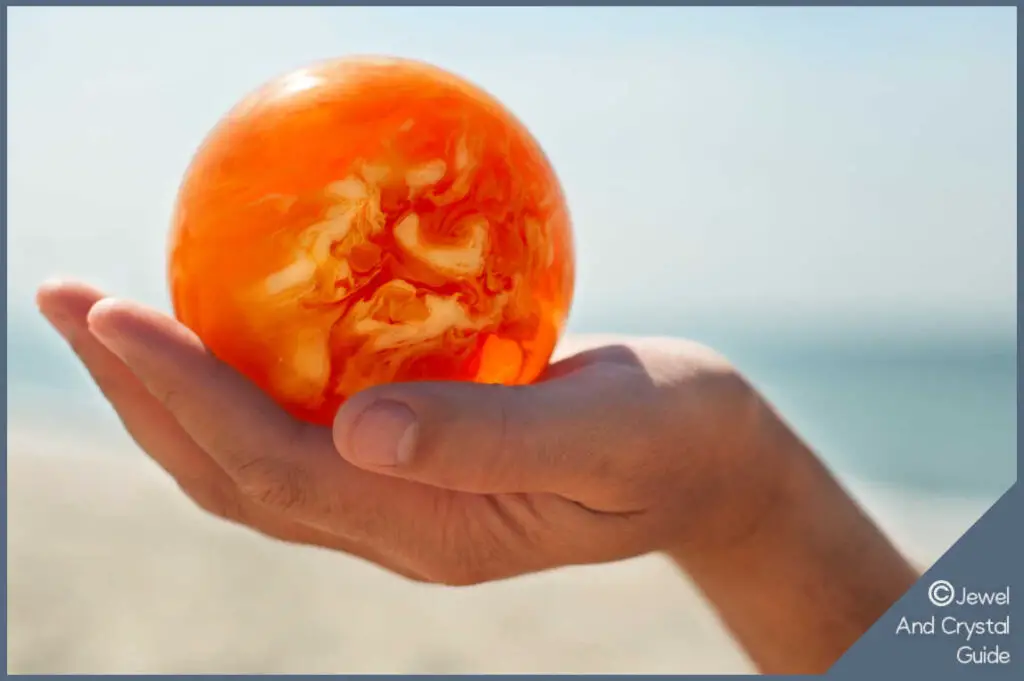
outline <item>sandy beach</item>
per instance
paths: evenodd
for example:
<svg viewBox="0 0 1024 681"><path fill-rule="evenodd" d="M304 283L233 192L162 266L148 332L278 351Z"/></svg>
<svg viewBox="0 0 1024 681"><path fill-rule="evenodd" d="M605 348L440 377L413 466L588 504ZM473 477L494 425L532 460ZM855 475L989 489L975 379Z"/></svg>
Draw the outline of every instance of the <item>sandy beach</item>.
<svg viewBox="0 0 1024 681"><path fill-rule="evenodd" d="M155 466L123 438L95 443L20 429L15 425L8 434L9 516L8 555L8 672L13 673L195 673L199 672L504 673L733 673L750 671L749 664L694 589L667 562L652 556L609 566L568 569L464 590L417 585L345 556L280 544L210 518L191 506ZM860 494L889 532L922 564L930 564L986 507L982 502L894 502L892 493Z"/></svg>
<svg viewBox="0 0 1024 681"><path fill-rule="evenodd" d="M1017 28L1009 8L800 8L338 7L281 7L13 8L7 13L7 496L7 672L13 674L423 673L726 674L755 671L696 586L663 556L557 570L469 588L423 586L341 553L278 542L205 514L131 441L85 369L37 308L38 286L51 278L78 281L184 318L212 347L248 349L247 328L276 382L291 353L296 373L321 372L324 347L306 350L306 329L345 314L355 338L378 327L349 309L389 280L445 297L440 311L466 312L459 328L538 343L566 312L559 355L659 334L692 339L722 352L822 459L894 543L923 571L935 563L1018 476L1018 391ZM679 423L710 432L704 378L682 353L650 366L652 382L692 375L696 409ZM598 417L605 442L632 441L658 424L607 408ZM558 460L572 437L527 426L525 438ZM443 332L448 314L433 315L418 334L392 326L396 344ZM309 277L306 236L315 234L316 294L290 285ZM331 373L359 377L329 335ZM333 58L366 57L365 68L327 68ZM818 602L831 600L817 578L800 584ZM431 67L383 68L391 56ZM634 390L615 384L607 394L629 401ZM476 311L479 297L493 298L492 315ZM699 441L684 437L677 450L690 455ZM743 427L723 420L715 439ZM735 558L747 580L757 567ZM829 537L857 545L835 528Z"/></svg>

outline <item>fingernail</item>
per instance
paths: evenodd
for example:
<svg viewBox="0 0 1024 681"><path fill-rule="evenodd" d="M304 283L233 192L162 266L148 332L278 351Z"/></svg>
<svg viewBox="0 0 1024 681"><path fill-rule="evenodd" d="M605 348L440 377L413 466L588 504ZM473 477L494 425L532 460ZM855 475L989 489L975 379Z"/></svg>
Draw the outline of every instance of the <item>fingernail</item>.
<svg viewBox="0 0 1024 681"><path fill-rule="evenodd" d="M352 458L359 462L375 466L394 466L407 462L412 456L418 429L415 414L406 405L390 400L382 400L372 404L356 418L350 441Z"/></svg>

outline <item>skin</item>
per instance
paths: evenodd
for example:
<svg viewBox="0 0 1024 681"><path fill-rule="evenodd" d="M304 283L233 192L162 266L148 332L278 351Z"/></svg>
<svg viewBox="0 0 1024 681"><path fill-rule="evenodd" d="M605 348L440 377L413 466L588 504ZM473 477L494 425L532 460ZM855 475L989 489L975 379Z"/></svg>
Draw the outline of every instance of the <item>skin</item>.
<svg viewBox="0 0 1024 681"><path fill-rule="evenodd" d="M664 553L697 583L757 667L764 673L820 673L826 671L920 576L771 407L725 359L700 345L673 339L630 339L585 351L550 366L540 382L522 388L451 382L383 385L363 391L342 405L331 428L295 420L235 371L215 358L192 332L166 315L74 283L50 283L39 289L38 307L82 360L136 442L173 477L192 500L211 513L280 540L320 546L357 556L410 579L454 586L473 585L566 565L608 562L654 552Z"/></svg>

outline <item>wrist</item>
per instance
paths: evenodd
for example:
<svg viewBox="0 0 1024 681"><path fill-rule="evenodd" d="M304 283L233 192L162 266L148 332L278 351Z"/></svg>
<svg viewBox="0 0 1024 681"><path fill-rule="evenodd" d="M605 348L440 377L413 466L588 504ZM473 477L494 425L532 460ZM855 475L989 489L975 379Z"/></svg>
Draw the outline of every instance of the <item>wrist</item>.
<svg viewBox="0 0 1024 681"><path fill-rule="evenodd" d="M705 501L692 511L696 521L686 525L665 551L676 561L684 565L691 556L736 551L801 513L801 507L807 504L810 488L806 471L820 465L812 452L754 388L741 379L731 403L728 420L718 425L714 434L720 446L711 452L709 473L699 485L712 493L699 494Z"/></svg>
<svg viewBox="0 0 1024 681"><path fill-rule="evenodd" d="M696 542L678 541L667 553L701 589L763 673L822 673L912 585L919 575L845 491L818 458L779 417L773 417L752 443L769 469L757 472L764 476L764 488L758 493L748 479L730 501L743 511L734 517L745 519L744 524L733 526L731 535ZM741 498L745 486L747 498Z"/></svg>

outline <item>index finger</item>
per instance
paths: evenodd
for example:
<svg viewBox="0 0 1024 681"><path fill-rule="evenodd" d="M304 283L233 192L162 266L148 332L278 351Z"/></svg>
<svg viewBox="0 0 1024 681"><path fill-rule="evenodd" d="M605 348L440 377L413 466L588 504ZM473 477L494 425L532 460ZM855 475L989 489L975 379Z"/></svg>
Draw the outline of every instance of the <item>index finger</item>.
<svg viewBox="0 0 1024 681"><path fill-rule="evenodd" d="M231 476L244 494L308 524L356 538L392 539L396 542L421 541L429 534L429 515L441 490L360 470L342 459L334 448L330 431L292 418L256 386L208 352L195 333L165 315L133 303L108 299L95 304L89 315L89 326L95 336L124 361L197 443Z"/></svg>

